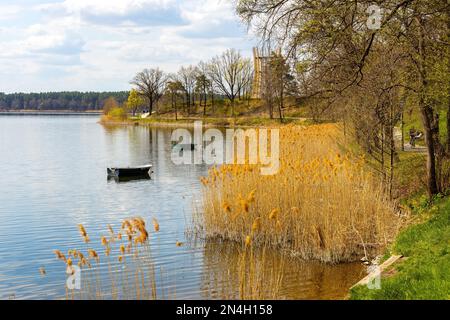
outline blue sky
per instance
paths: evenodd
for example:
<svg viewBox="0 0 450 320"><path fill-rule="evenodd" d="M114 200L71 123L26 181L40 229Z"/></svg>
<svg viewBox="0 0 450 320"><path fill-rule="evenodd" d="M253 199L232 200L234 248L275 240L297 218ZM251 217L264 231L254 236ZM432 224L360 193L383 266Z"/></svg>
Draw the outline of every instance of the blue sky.
<svg viewBox="0 0 450 320"><path fill-rule="evenodd" d="M91 91L129 90L129 80L143 68L159 67L168 72L174 72L182 65L194 64L202 60L207 60L229 48L236 48L249 57L256 39L249 35L246 28L235 15L231 0L54 0L18 0L12 1L0 0L0 92L32 92L72 90Z"/></svg>

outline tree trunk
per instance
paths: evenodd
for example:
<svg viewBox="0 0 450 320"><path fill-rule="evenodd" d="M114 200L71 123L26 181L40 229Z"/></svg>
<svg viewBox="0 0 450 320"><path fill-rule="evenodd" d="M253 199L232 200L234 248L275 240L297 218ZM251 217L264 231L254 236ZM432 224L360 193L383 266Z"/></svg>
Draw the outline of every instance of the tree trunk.
<svg viewBox="0 0 450 320"><path fill-rule="evenodd" d="M404 111L402 108L401 115L401 150L404 151L405 151L405 142L404 127L405 123L404 122Z"/></svg>
<svg viewBox="0 0 450 320"><path fill-rule="evenodd" d="M393 199L393 195L394 171L394 165L396 153L395 141L394 136L395 119L394 112L394 106L393 101L389 100L390 109L389 118L389 128L388 135L389 133L390 153L390 166L389 187L389 195L391 200Z"/></svg>
<svg viewBox="0 0 450 320"><path fill-rule="evenodd" d="M392 193L393 189L394 173L395 152L395 148L394 131L394 126L391 126L389 134L390 134L390 168L389 187L389 193L391 201L393 197Z"/></svg>
<svg viewBox="0 0 450 320"><path fill-rule="evenodd" d="M279 111L280 122L284 121L283 120L283 115L282 113L283 105L284 94L283 90L280 90L280 100L278 105Z"/></svg>
<svg viewBox="0 0 450 320"><path fill-rule="evenodd" d="M427 150L427 185L428 193L431 198L438 193L436 169L436 162L435 141L433 133L433 126L432 126L434 115L432 107L427 104L425 99L426 89L428 86L425 64L425 37L422 22L421 24L420 18L416 17L415 19L418 25L419 34L418 37L418 51L419 57L417 62L420 88L419 93L419 107L425 134L425 139Z"/></svg>
<svg viewBox="0 0 450 320"><path fill-rule="evenodd" d="M449 91L448 99L449 99L448 103L447 118L447 153L449 153L450 155L450 93Z"/></svg>
<svg viewBox="0 0 450 320"><path fill-rule="evenodd" d="M447 122L447 152L450 156L450 89L449 87L447 99L448 99ZM447 41L450 41L450 9L448 6L447 9L446 13L447 25ZM447 78L450 73L450 46L448 46L447 49L447 67L448 71Z"/></svg>
<svg viewBox="0 0 450 320"><path fill-rule="evenodd" d="M175 101L175 120L178 121L178 111L176 99Z"/></svg>
<svg viewBox="0 0 450 320"><path fill-rule="evenodd" d="M153 101L150 97L149 100L149 106L148 104L150 116L152 116L153 106Z"/></svg>
<svg viewBox="0 0 450 320"><path fill-rule="evenodd" d="M175 120L177 121L178 119L177 114L177 110L176 97L174 92L173 91L171 97L172 107L175 111Z"/></svg>
<svg viewBox="0 0 450 320"><path fill-rule="evenodd" d="M190 113L190 96L188 92L186 92L186 98L185 113L186 111L189 115Z"/></svg>
<svg viewBox="0 0 450 320"><path fill-rule="evenodd" d="M438 193L436 174L436 169L435 146L433 136L433 131L431 125L430 112L431 114L432 117L432 111L428 110L431 108L426 107L422 97L420 103L420 110L422 118L422 122L424 127L425 133L425 140L427 148L427 180L428 192L431 197Z"/></svg>
<svg viewBox="0 0 450 320"><path fill-rule="evenodd" d="M203 96L204 99L203 104L204 102L203 107L203 116L206 117L206 113L207 101L207 93L205 88L204 87Z"/></svg>

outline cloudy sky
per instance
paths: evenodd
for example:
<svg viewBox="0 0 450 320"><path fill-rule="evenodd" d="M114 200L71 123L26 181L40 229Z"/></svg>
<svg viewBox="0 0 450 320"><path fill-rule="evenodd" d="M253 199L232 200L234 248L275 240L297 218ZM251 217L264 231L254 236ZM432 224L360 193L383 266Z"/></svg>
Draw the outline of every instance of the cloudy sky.
<svg viewBox="0 0 450 320"><path fill-rule="evenodd" d="M227 49L232 47L249 56L256 39L248 34L246 28L235 15L231 0L49 0L0 0L0 92L31 92L72 90L89 91L97 91L128 90L129 81L135 73L144 68L159 67L169 72L175 71L182 65L194 64L201 60L207 60Z"/></svg>

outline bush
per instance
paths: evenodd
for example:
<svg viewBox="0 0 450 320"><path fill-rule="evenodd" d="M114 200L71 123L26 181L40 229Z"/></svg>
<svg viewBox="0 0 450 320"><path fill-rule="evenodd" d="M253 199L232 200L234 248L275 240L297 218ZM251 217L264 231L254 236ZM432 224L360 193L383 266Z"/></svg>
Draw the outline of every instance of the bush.
<svg viewBox="0 0 450 320"><path fill-rule="evenodd" d="M119 107L114 107L108 112L108 116L114 119L117 119L124 120L127 118L127 114L126 112L123 108Z"/></svg>

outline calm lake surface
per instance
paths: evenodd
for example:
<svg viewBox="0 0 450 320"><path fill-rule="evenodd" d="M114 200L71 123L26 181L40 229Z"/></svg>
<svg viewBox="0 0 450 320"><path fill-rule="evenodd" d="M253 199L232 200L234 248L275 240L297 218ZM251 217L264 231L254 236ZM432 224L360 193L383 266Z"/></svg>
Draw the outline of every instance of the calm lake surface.
<svg viewBox="0 0 450 320"><path fill-rule="evenodd" d="M171 150L171 129L154 129L142 127L102 127L95 116L0 116L0 217L0 299L64 299L66 294L65 286L66 278L64 263L56 260L53 250L86 249L86 245L81 238L76 225L83 223L91 239L89 246L101 251L100 236L108 234L108 224L118 231L123 219L140 215L151 225L152 218L157 218L160 225L160 233L151 233L150 244L152 260L155 266L158 290L167 290L163 298L190 299L207 299L238 298L238 281L234 265L239 258L239 249L230 244L195 241L185 234L191 223L192 212L201 195L199 177L207 175L208 166L176 166L170 161ZM349 287L366 274L359 264L329 266L286 259L274 251L268 254L275 264L283 259L284 271L279 299L343 299ZM110 166L142 165L153 162L154 168L153 179L119 183L107 180L106 168ZM185 243L180 247L175 246L177 241ZM45 268L45 275L40 272L40 268Z"/></svg>

